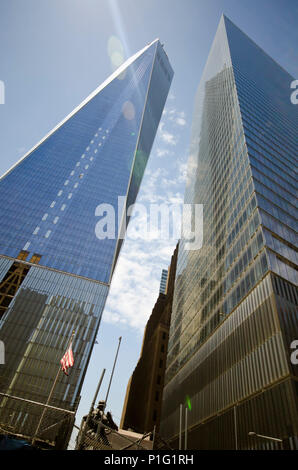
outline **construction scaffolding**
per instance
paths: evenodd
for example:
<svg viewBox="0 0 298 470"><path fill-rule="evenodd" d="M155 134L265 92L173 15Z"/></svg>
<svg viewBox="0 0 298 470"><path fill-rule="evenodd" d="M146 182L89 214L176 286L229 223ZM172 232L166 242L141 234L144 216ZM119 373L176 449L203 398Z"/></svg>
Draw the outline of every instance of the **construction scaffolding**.
<svg viewBox="0 0 298 470"><path fill-rule="evenodd" d="M0 434L7 436L24 439L30 443L34 440L34 445L39 448L44 449L64 449L65 445L68 441L74 424L75 416L75 412L48 405L34 401L6 394L0 392ZM38 430L41 415L43 415L43 419L41 425Z"/></svg>

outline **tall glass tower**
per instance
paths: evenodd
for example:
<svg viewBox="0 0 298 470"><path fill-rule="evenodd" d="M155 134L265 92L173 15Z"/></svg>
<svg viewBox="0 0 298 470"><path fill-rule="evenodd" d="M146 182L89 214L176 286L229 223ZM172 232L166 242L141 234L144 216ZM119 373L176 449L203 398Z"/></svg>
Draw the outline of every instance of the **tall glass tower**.
<svg viewBox="0 0 298 470"><path fill-rule="evenodd" d="M97 333L115 265L120 249L127 220L126 208L135 202L172 79L173 72L160 40L156 40L128 60L3 176L0 182L1 217L0 236L0 340L5 344L5 364L0 366L0 392L38 402L45 402L53 383L60 360L65 352L72 330L76 331L73 344L74 365L68 378L61 373L51 402L52 406L75 411L79 402L81 388ZM0 397L0 424L2 429L12 429L29 437L36 427L41 411L40 407L33 407L23 402ZM105 210L103 204L110 204L115 210L115 235L105 238L98 236L98 224L102 223ZM48 410L47 423L53 427L41 435L42 439L55 440L57 432L57 417ZM119 206L118 196L124 196Z"/></svg>
<svg viewBox="0 0 298 470"><path fill-rule="evenodd" d="M170 334L161 428L162 435L178 448L181 404L188 409L188 445L190 449L230 449L269 448L280 443L248 434L249 432L284 439L284 446L298 449L297 366L291 358L293 343L298 337L297 292L297 251L296 247L297 187L296 167L297 157L297 108L291 102L291 83L293 78L230 21L222 16L197 93L193 123L185 198L186 203L203 204L203 231L203 242L200 250L186 250L185 239L180 242ZM184 430L184 413L181 424Z"/></svg>

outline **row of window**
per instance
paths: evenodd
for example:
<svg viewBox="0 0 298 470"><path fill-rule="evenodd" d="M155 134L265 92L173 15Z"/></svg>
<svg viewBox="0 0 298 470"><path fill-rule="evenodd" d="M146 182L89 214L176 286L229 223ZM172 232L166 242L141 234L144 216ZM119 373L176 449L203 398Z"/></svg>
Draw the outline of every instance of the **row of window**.
<svg viewBox="0 0 298 470"><path fill-rule="evenodd" d="M237 237L243 226L246 222L255 209L257 204L256 201L256 197L257 196L253 195L249 202L236 223L227 239L227 248L229 248ZM237 205L237 207L235 210L235 219L237 212L239 215L239 213L247 202L247 200L241 199ZM259 222L256 218L256 223L260 223ZM243 204L242 208L241 204ZM238 209L239 206L239 211Z"/></svg>
<svg viewBox="0 0 298 470"><path fill-rule="evenodd" d="M268 271L268 266L265 252L263 252L256 260L254 264L232 292L227 297L223 304L221 313L228 314L236 307L247 294L264 275ZM184 348L179 350L175 348L177 356L174 363L170 365L170 363L174 358L176 356L172 353L168 361L169 369L167 369L167 382L171 380L171 379L182 366L186 363L189 358L207 338L212 332L220 320L220 316L217 312L205 325L201 327L199 335L195 332L188 334L189 341L184 344ZM181 336L181 344L183 340Z"/></svg>
<svg viewBox="0 0 298 470"><path fill-rule="evenodd" d="M266 245L270 247L273 251L275 251L298 266L298 252L296 251L294 246L290 246L289 242L285 241L286 240L281 240L274 234L270 232L264 228L263 231L265 237Z"/></svg>
<svg viewBox="0 0 298 470"><path fill-rule="evenodd" d="M283 182L279 178L275 177L273 173L270 173L270 171L266 171L266 169L260 165L260 171L256 167L252 158L251 165L251 170L253 178L261 182L281 196L290 203L295 206L297 199L294 194L291 193ZM274 180L271 178L275 178Z"/></svg>
<svg viewBox="0 0 298 470"><path fill-rule="evenodd" d="M279 221L288 226L295 231L297 231L297 223L294 218L293 218L281 209L278 207L274 205L259 193L257 193L257 196L258 206L265 211L270 214Z"/></svg>
<svg viewBox="0 0 298 470"><path fill-rule="evenodd" d="M186 329L198 311L202 310L202 315L201 322L203 322L219 304L221 302L222 296L227 290L227 282L225 278L221 283L220 280L224 273L220 266L217 271L211 271L213 277L205 287L201 294L198 290L199 283L199 279L204 280L204 278L197 276L199 275L193 277L196 286L195 293L195 301L192 301L192 309L188 312L184 309L184 315L183 317ZM245 247L253 234L257 229L259 225L259 217L257 211L249 223L237 243L237 247L239 251L235 252L235 256L238 256L241 248L241 251ZM171 325L171 336L169 346L169 351L179 338L181 334L181 330L180 328L174 333L175 330L179 324L182 313L182 309ZM252 260L252 252L249 246L249 258L247 258L247 249L245 258L247 267L247 259ZM258 246L258 243L255 238L253 242L255 256L255 250ZM261 248L261 238L259 238L260 246ZM236 281L235 277L233 277L233 283ZM217 288L216 292L212 294L215 288ZM203 287L205 283L201 283L201 287ZM207 298L210 298L208 302L206 304ZM215 283L213 279L218 279ZM241 275L240 274L237 270L237 275ZM240 245L242 240L243 245Z"/></svg>
<svg viewBox="0 0 298 470"><path fill-rule="evenodd" d="M268 129L264 130L262 123L257 122L259 123L256 124L255 120L250 116L244 113L243 116L243 120L244 128L248 132L252 131L251 132L251 136L256 135L254 136L260 137L269 141L269 145L272 149L272 140L273 140L277 141L271 131L268 134ZM282 158L284 163L288 166L289 169L291 169L291 163L288 157L290 156L283 154L282 153ZM278 140L278 143L273 144L275 148L279 148L280 150L280 143ZM285 144L282 150L284 150Z"/></svg>
<svg viewBox="0 0 298 470"><path fill-rule="evenodd" d="M193 319L197 317L197 312L201 311L200 326L220 304L222 301L222 297L231 287L247 267L263 245L263 240L261 232L259 232L258 236L254 237L251 246L249 246L230 274L230 282L226 278L221 282L216 272L212 272L213 278L218 280L216 282L212 279L210 280L201 294L196 291L196 300L193 304L191 312L187 313L184 311L183 320L185 324L185 329L184 334L179 327L176 332L172 330L169 345L169 349L170 351L177 341L183 343L183 336L189 339L189 333L192 329L192 325ZM249 239L256 230L259 225L259 218L257 212L246 229ZM175 322L175 326L179 325L180 317ZM216 291L214 294L213 292L216 287ZM176 347L174 351L178 352ZM214 328L217 324L215 321Z"/></svg>
<svg viewBox="0 0 298 470"><path fill-rule="evenodd" d="M265 162L269 162L269 166L273 165L273 168L276 168L278 172L281 170L283 175L288 179L290 183L295 184L295 176L296 178L295 172L289 170L287 166L282 163L279 159L273 156L272 152L268 151L262 144L262 142L258 142L256 138L251 138L248 134L246 137L247 146L251 149L255 151L257 157L262 157L258 160L263 161L265 158Z"/></svg>
<svg viewBox="0 0 298 470"><path fill-rule="evenodd" d="M251 85L247 79L247 77L243 77L239 71L237 71L237 81L243 82L238 88L238 97L242 114L249 112L252 117L262 123L266 122L272 130L272 134L278 135L280 139L283 139L283 146L281 147L287 146L293 143L291 147L292 152L295 148L295 130L292 123L285 115L280 112L276 112L276 109L273 109L272 102L267 99L265 101L264 96L258 87ZM246 93L248 89L250 93Z"/></svg>
<svg viewBox="0 0 298 470"><path fill-rule="evenodd" d="M297 211L296 207L282 198L280 192L278 194L274 192L266 186L260 182L258 180L254 179L254 183L256 191L263 195L263 196L281 209L285 212L290 216L294 218L295 218L295 214Z"/></svg>
<svg viewBox="0 0 298 470"><path fill-rule="evenodd" d="M206 214L204 206L204 220L206 225L204 227L204 243L208 245L219 246L220 241L224 239L224 234L226 229L224 224L221 234L218 237L216 241L214 241L214 233L208 230L209 221L215 220L219 218L219 213L212 216L208 218L208 211ZM226 201L231 194L231 190L227 191L227 187L225 186L223 180L222 191L226 191L226 197L220 191L216 193L221 203L219 210L223 211L226 203ZM200 261L200 268L201 274L205 270L210 270L210 258L204 262ZM239 171L244 172L247 161L245 153L245 149L243 148L241 159L243 159L243 163ZM224 247L225 243L223 243L222 247L218 249L218 254L214 261L218 264L224 251ZM241 178L239 179L234 179L232 186L234 190L237 186L238 182L241 188ZM189 284L194 278L194 274L193 272L190 279L185 279L185 282ZM223 221L217 222L217 231L222 224L223 226ZM248 192L252 190L252 183L249 188L246 192L246 197L248 197ZM178 290L184 287L181 283L177 287ZM234 163L238 159L233 159ZM223 219L226 217L224 213ZM212 207L210 204L210 211ZM180 256L180 262L184 263L182 262ZM202 274L199 275L202 277ZM183 258L183 252L182 255Z"/></svg>
<svg viewBox="0 0 298 470"><path fill-rule="evenodd" d="M268 113L268 107L266 111L266 105L263 101L264 107L262 110L264 115L260 115L260 103L253 96L248 100L247 96L241 92L239 97L242 108L242 115L244 119L265 137L271 147L275 148L282 157L291 161L291 154L296 153L293 123L289 120L281 113L277 113L272 110Z"/></svg>
<svg viewBox="0 0 298 470"><path fill-rule="evenodd" d="M246 250L241 256L239 260L235 264L226 278L225 287L225 292L227 292L246 269L247 267L255 257L259 251L260 251L264 244L263 239L262 232L263 231L259 230Z"/></svg>
<svg viewBox="0 0 298 470"><path fill-rule="evenodd" d="M224 212L227 198L231 195L230 185L232 181L232 190L236 189L238 184L241 188L241 172L244 172L248 161L244 145L243 147L243 134L240 124L237 129L230 138L225 132L226 146L217 146L217 151L218 155L212 160L214 163L214 169L217 175L212 183L212 188L217 186L218 190L209 196L205 195L211 203L207 206L212 216L208 217L208 212L204 210L204 221L207 217L207 225L204 229L204 244L210 245L219 247L217 253L213 254L216 265L214 269L218 268L218 263L223 255L224 251L224 244L220 249L221 241L224 241L224 232L226 229L225 213L222 221L219 216L220 212L214 214L213 207L217 207L217 201L220 201L219 211ZM177 286L181 293L181 295L175 293L175 297L181 298L175 306L175 310L178 314L175 319L175 326L178 326L181 316L181 310L180 303L183 304L184 320L186 319L186 312L190 308L187 306L193 302L191 293L185 297L185 290L187 284L187 291L197 290L198 284L197 278L203 279L203 271L206 271L206 278L210 278L210 272L212 269L210 257L206 258L202 257L197 265L200 272L199 277L194 271L188 274L192 277L188 279L189 276L184 276L183 282L179 282L179 286ZM218 220L214 232L208 231L208 225L210 225L212 220ZM223 227L222 233L215 240L215 234ZM171 340L180 333L175 334L172 329L171 334ZM201 297L205 300L207 295L205 290ZM235 156L231 155L231 146L235 151ZM208 162L207 168L213 167L212 162ZM230 184L225 184L225 178L228 179ZM222 151L226 147L226 154ZM214 201L214 194L216 194L216 201ZM190 309L194 311L194 304ZM231 108L226 109L231 113ZM234 115L239 117L239 112ZM201 161L201 152L200 154L200 163ZM208 152L205 157L208 158ZM229 162L225 162L228 158ZM250 189L252 192L252 184Z"/></svg>
<svg viewBox="0 0 298 470"><path fill-rule="evenodd" d="M228 270L235 260L244 249L251 238L254 232L257 228L259 224L259 218L257 212L254 217L250 223L249 223L236 240L230 251L226 257L225 264L225 270L228 271Z"/></svg>

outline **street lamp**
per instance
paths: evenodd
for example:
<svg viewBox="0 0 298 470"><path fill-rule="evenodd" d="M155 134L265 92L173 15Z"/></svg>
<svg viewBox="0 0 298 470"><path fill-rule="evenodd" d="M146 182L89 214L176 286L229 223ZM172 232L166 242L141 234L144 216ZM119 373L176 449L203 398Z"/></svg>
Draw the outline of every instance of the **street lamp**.
<svg viewBox="0 0 298 470"><path fill-rule="evenodd" d="M273 442L277 442L281 444L281 448L283 449L283 440L281 439L272 437L259 434L258 434L255 432L250 432L247 434L251 437L258 437L262 439L268 440Z"/></svg>

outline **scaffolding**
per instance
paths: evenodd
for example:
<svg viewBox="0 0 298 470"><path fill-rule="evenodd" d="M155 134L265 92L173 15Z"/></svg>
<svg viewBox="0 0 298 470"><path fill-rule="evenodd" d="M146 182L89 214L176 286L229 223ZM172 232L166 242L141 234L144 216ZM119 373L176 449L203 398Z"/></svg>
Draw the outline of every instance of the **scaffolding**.
<svg viewBox="0 0 298 470"><path fill-rule="evenodd" d="M29 252L21 250L16 259L21 261L14 261L10 267L8 271L2 280L0 284L0 318L4 315L10 304L28 273L31 265L25 263L28 256ZM30 259L30 263L34 264L38 264L41 258L41 255L35 253Z"/></svg>
<svg viewBox="0 0 298 470"><path fill-rule="evenodd" d="M34 445L39 448L44 449L65 449L69 440L74 423L75 417L75 412L27 399L0 392L0 432L2 435L24 439L30 443L34 440ZM43 415L42 426L38 429L39 419Z"/></svg>

